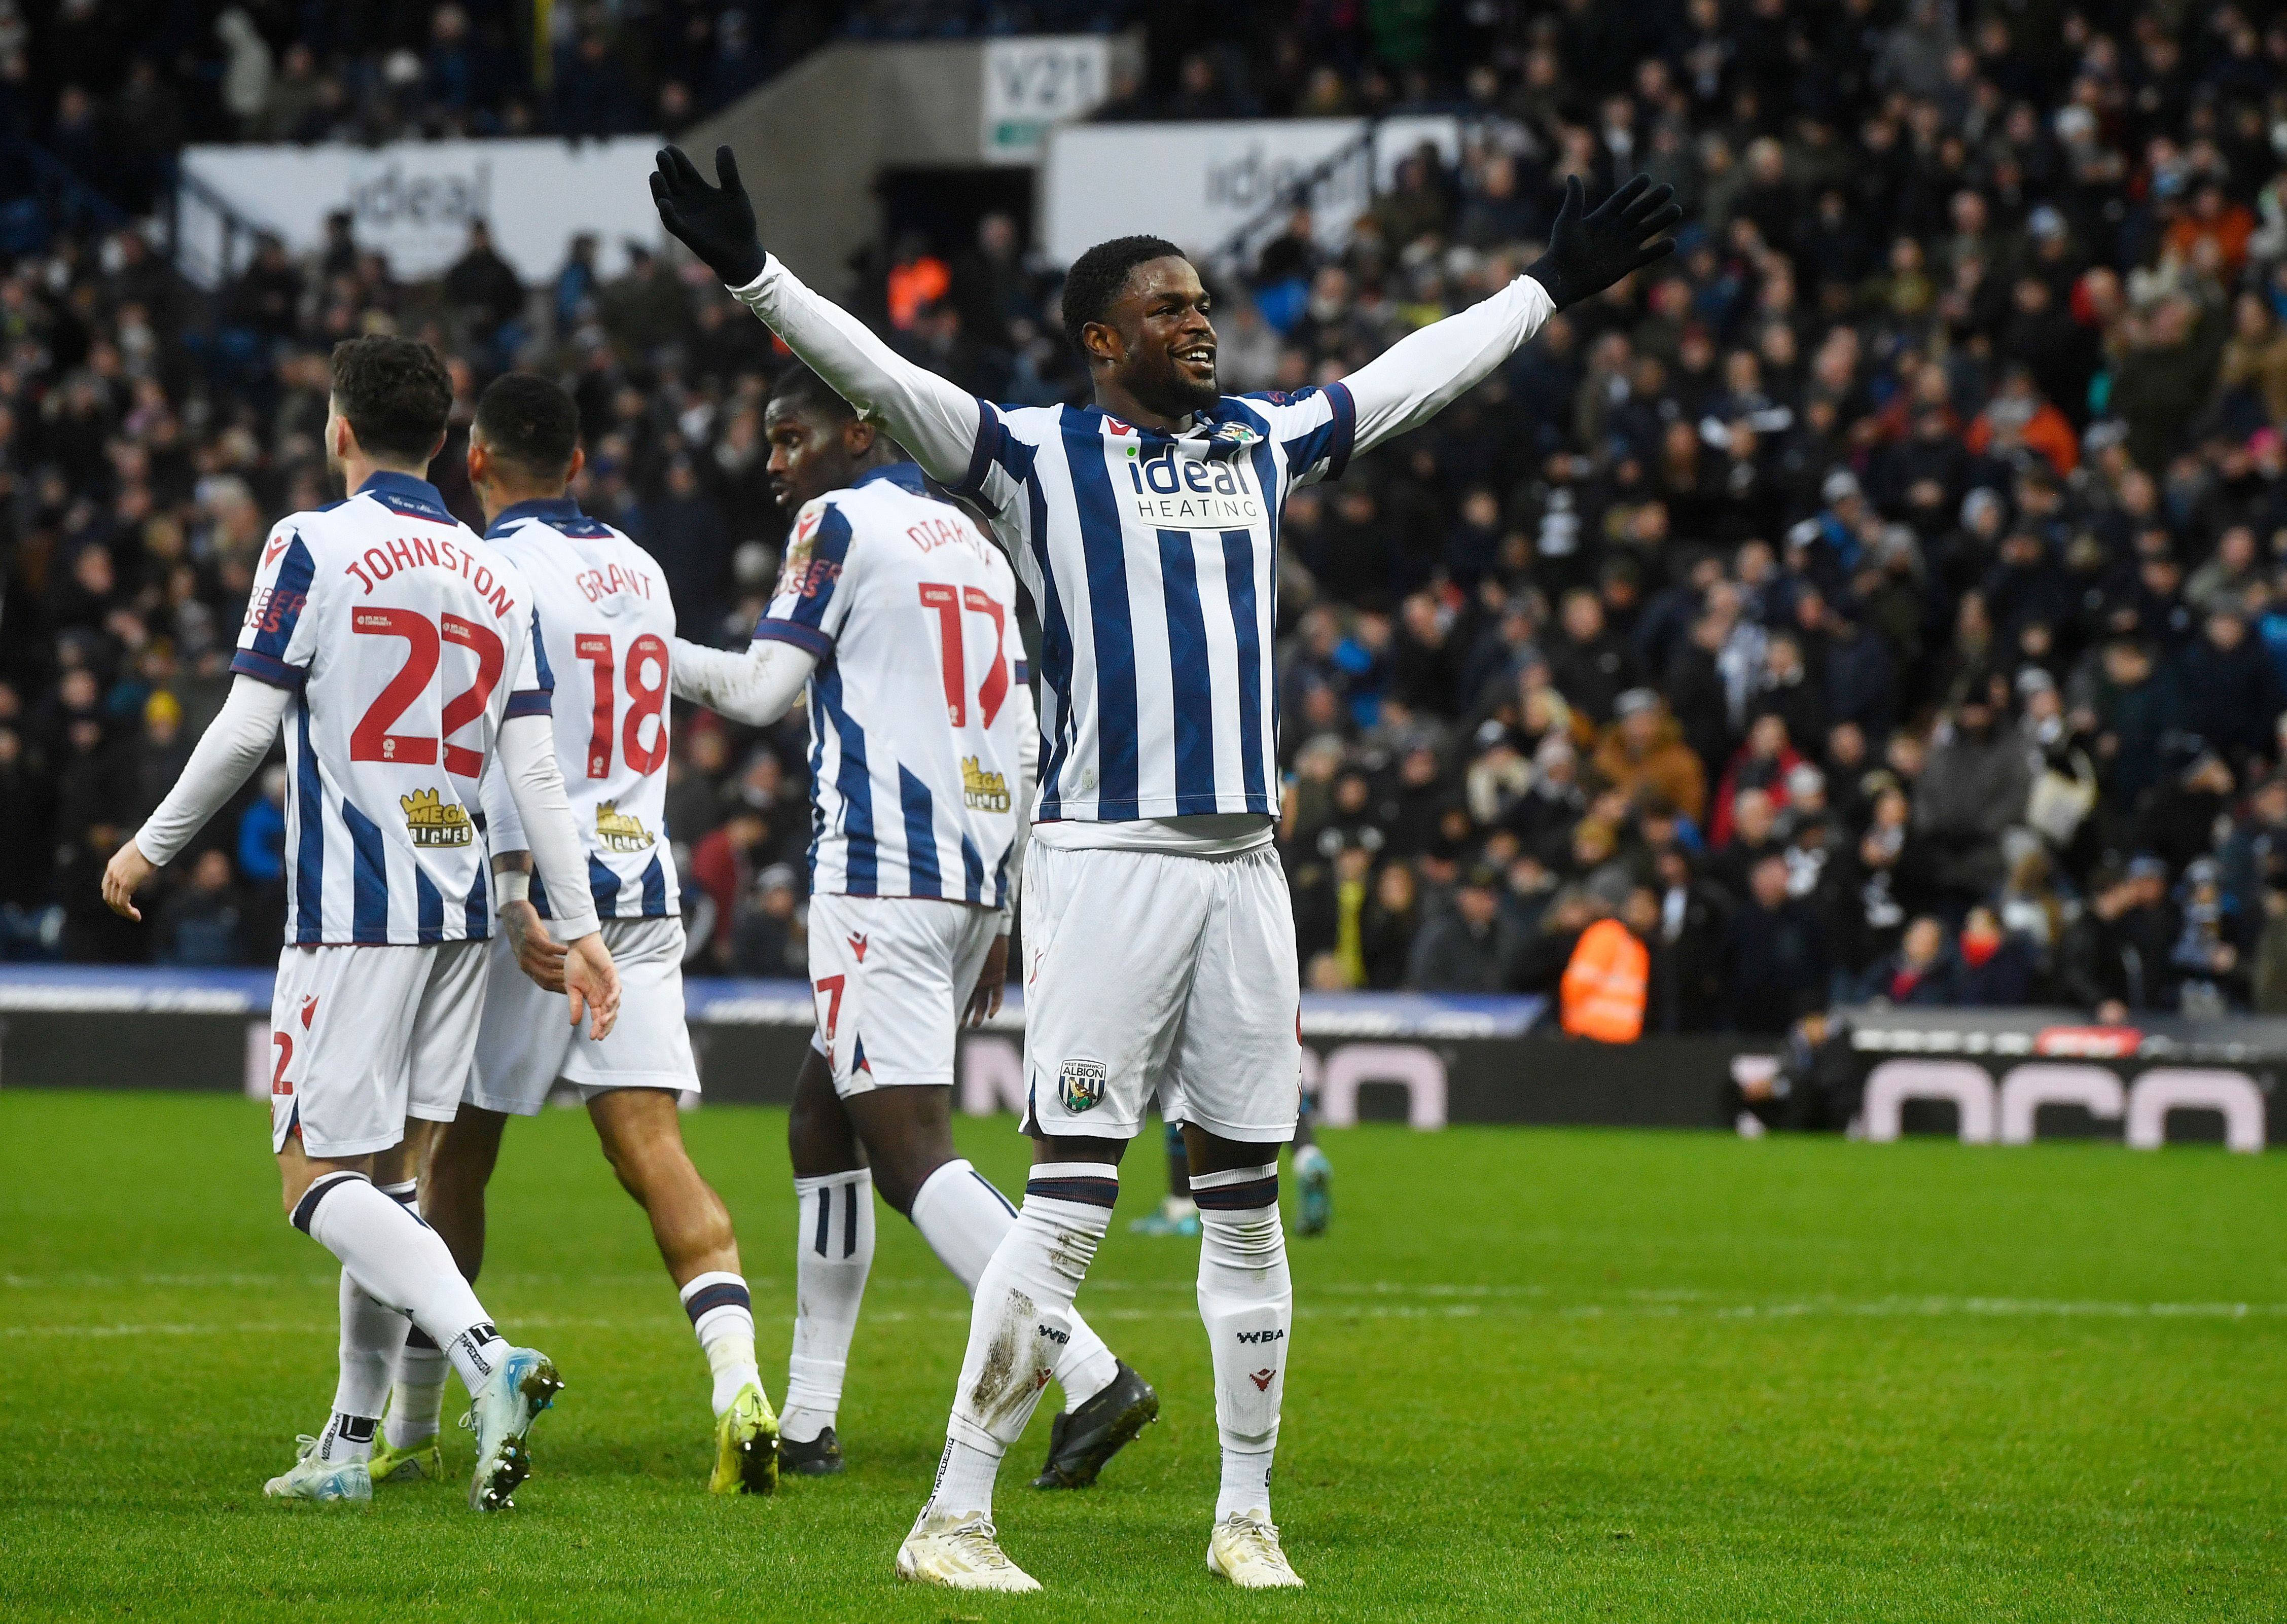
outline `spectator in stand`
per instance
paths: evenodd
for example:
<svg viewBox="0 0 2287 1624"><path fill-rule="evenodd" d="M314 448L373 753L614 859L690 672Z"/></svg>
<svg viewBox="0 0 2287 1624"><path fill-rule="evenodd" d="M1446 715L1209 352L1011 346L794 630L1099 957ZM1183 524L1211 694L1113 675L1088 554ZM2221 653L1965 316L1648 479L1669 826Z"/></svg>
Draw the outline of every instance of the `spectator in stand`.
<svg viewBox="0 0 2287 1624"><path fill-rule="evenodd" d="M712 901L716 923L711 938L698 945L692 955L716 967L727 966L732 960L740 906L759 869L756 855L763 850L770 825L760 812L742 805L734 807L723 822L697 844L692 855L691 875Z"/></svg>
<svg viewBox="0 0 2287 1624"><path fill-rule="evenodd" d="M1451 905L1426 923L1413 949L1409 983L1420 990L1471 993L1495 992L1507 986L1516 947L1500 908L1500 875L1482 864L1468 872L1454 891Z"/></svg>
<svg viewBox="0 0 2287 1624"><path fill-rule="evenodd" d="M1823 1007L1829 993L1829 962L1821 925L1813 909L1789 894L1789 870L1784 857L1773 852L1759 860L1749 874L1746 900L1730 922L1725 946L1730 969L1726 1024L1734 1031L1754 1035L1782 1035L1801 1015Z"/></svg>
<svg viewBox="0 0 2287 1624"><path fill-rule="evenodd" d="M1934 882L1951 895L1966 899L1986 895L1998 886L2006 873L2000 838L2024 819L2032 782L2027 754L2014 731L1999 729L1990 701L1978 691L1959 701L1930 756L1913 797L1913 832L1927 849Z"/></svg>
<svg viewBox="0 0 2287 1624"><path fill-rule="evenodd" d="M2287 696L2267 652L2251 636L2244 610L2220 586L2211 596L2199 637L2186 646L2176 661L2183 698L2180 717L2184 728L2202 737L2232 761L2243 762L2272 748L2274 722L2287 704Z"/></svg>
<svg viewBox="0 0 2287 1624"><path fill-rule="evenodd" d="M1595 591L1581 587L1568 593L1563 601L1560 634L1549 655L1549 669L1556 688L1599 728L1611 721L1619 693L1638 685L1633 656L1624 641L1608 627L1603 604Z"/></svg>
<svg viewBox="0 0 2287 1624"><path fill-rule="evenodd" d="M471 224L466 250L447 273L444 289L465 326L471 342L488 353L495 367L503 368L511 363L525 337L524 320L527 293L516 270L496 251L487 223L478 219Z"/></svg>
<svg viewBox="0 0 2287 1624"><path fill-rule="evenodd" d="M2003 1008L2023 1005L2034 1001L2038 968L2031 947L2022 934L2006 931L1993 907L1980 906L1970 910L1958 942L1959 963L1952 1001L1972 1007Z"/></svg>
<svg viewBox="0 0 2287 1624"><path fill-rule="evenodd" d="M234 882L230 859L221 848L209 847L195 860L187 884L171 896L157 915L154 931L157 962L185 967L220 967L243 963L247 957L246 924L249 914L245 898Z"/></svg>
<svg viewBox="0 0 2287 1624"><path fill-rule="evenodd" d="M2287 282L2287 162L2265 142L2281 77L2245 6L2026 8L1953 22L1945 5L1845 6L1845 28L1802 0L1690 1L1674 28L1616 14L1586 36L1527 8L1483 8L1457 53L1420 8L1350 27L1278 3L1247 12L1244 40L1175 39L1165 19L1108 0L1089 27L1143 26L1149 63L1113 113L1250 107L1354 115L1413 100L1465 115L1461 150L1418 149L1357 227L1290 214L1251 266L1212 267L1226 387L1295 390L1339 382L1409 331L1493 294L1537 253L1563 176L1655 168L1695 210L1673 265L1562 313L1477 391L1290 504L1278 561L1285 856L1303 932L1326 835L1352 851L1320 952L1326 976L1386 986L1460 915L1452 893L1482 865L1515 957L1500 981L1554 995L1581 931L1656 882L1648 1026L1806 1032L1787 1012L1856 983L1898 950L1912 917L1991 912L2036 961L2030 992L2118 1011L2264 1000L2287 662L2287 347L2275 303ZM29 203L0 267L0 780L21 837L0 870L10 951L147 958L154 939L87 903L151 761L212 716L269 523L334 496L317 453L330 344L382 326L433 337L470 399L510 357L572 381L587 436L582 506L634 532L662 562L693 636L742 644L778 562L759 410L780 361L765 330L679 257L636 248L617 274L576 247L537 298L484 261L479 279L401 281L344 213L307 253L265 244L218 294L186 284L137 228L104 232ZM45 76L18 68L13 126L133 213L163 194L177 141L592 133L703 118L823 37L816 9L704 7L572 18L552 44L547 90L497 10L455 0L380 35L344 35L320 6L192 33L140 64L78 49ZM1085 391L1046 266L1017 223L943 194L868 254L860 303L890 341L1006 400L1054 406ZM676 729L668 829L691 856L694 969L782 963L800 897L754 880L801 849L804 721L757 733L694 716ZM1800 947L1795 909L1815 921L1825 965L1803 986L1733 985L1739 933ZM989 15L884 2L845 12L868 36L992 27ZM249 794L240 883L265 907L275 812ZM1656 690L1704 788L1697 820L1666 725L1636 742L1635 689ZM1975 986L1978 928L1951 963ZM1752 894L1776 857L1784 904ZM455 443L435 474L456 503Z"/></svg>
<svg viewBox="0 0 2287 1624"><path fill-rule="evenodd" d="M806 973L806 950L798 908L802 887L795 869L790 864L776 863L759 869L732 917L725 968L734 975L769 979L802 978Z"/></svg>
<svg viewBox="0 0 2287 1624"><path fill-rule="evenodd" d="M1625 691L1615 702L1615 721L1603 731L1592 765L1606 784L1634 798L1646 793L1656 795L1696 824L1704 817L1706 795L1705 774L1697 758L1682 741L1681 729L1667 713L1657 693L1643 687Z"/></svg>
<svg viewBox="0 0 2287 1624"><path fill-rule="evenodd" d="M1874 963L1862 978L1857 991L1862 999L1899 1006L1939 1006L1959 1002L1959 965L1950 951L1944 926L1934 916L1921 915L1906 926L1894 950Z"/></svg>

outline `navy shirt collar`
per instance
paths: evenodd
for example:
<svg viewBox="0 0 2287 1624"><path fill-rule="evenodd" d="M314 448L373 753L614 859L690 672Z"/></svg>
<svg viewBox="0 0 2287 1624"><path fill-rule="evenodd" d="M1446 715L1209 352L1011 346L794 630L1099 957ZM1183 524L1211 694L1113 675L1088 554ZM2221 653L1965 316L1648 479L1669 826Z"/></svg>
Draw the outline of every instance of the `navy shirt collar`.
<svg viewBox="0 0 2287 1624"><path fill-rule="evenodd" d="M434 504L440 508L445 507L440 493L429 482L408 474L385 470L376 471L360 488L358 494L375 493L414 497Z"/></svg>
<svg viewBox="0 0 2287 1624"><path fill-rule="evenodd" d="M534 499L515 503L503 510L493 520L485 534L487 540L504 535L508 528L527 519L536 519L557 526L585 519L575 499L566 497Z"/></svg>
<svg viewBox="0 0 2287 1624"><path fill-rule="evenodd" d="M917 463L908 461L874 467L863 472L852 482L852 488L861 487L870 483L886 480L917 495L925 494L924 475Z"/></svg>

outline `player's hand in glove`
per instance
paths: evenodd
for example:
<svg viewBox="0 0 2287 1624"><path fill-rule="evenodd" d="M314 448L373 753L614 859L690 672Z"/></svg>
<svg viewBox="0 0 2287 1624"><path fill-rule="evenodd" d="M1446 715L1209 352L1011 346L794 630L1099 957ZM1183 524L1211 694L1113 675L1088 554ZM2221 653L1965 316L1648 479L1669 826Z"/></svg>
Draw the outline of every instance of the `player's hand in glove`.
<svg viewBox="0 0 2287 1624"><path fill-rule="evenodd" d="M743 288L753 281L764 269L765 257L752 206L741 183L731 147L718 146L716 160L718 185L710 186L687 155L672 145L659 151L650 186L665 229L684 243L731 289Z"/></svg>
<svg viewBox="0 0 2287 1624"><path fill-rule="evenodd" d="M589 1016L590 1038L600 1042L615 1025L621 996L620 978L599 931L578 939L567 945L565 975L571 1023L576 1029L584 1012Z"/></svg>
<svg viewBox="0 0 2287 1624"><path fill-rule="evenodd" d="M1551 231L1547 251L1524 272L1541 284L1559 311L1594 296L1634 273L1674 251L1674 239L1663 235L1682 218L1682 210L1673 202L1674 187L1665 184L1653 186L1648 176L1638 174L1591 212L1586 210L1584 186L1579 176L1567 177L1565 200Z"/></svg>

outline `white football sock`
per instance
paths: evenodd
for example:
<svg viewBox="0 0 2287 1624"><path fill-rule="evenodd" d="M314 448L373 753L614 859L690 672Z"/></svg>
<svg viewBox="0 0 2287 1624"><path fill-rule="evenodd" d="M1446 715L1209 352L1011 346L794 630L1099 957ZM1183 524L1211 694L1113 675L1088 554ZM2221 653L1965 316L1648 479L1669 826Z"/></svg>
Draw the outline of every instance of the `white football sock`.
<svg viewBox="0 0 2287 1624"><path fill-rule="evenodd" d="M755 1350L755 1330L749 1290L741 1276L726 1271L709 1271L696 1276L680 1288L679 1296L712 1372L712 1406L717 1418L729 1409L746 1385L762 1386Z"/></svg>
<svg viewBox="0 0 2287 1624"><path fill-rule="evenodd" d="M388 1398L392 1367L410 1326L405 1315L377 1303L344 1268L339 1278L339 1335L337 1388L331 1421L321 1440L320 1454L328 1459L368 1459L370 1455L375 1428ZM414 1180L381 1187L382 1192L409 1211L414 1209L416 1185Z"/></svg>
<svg viewBox="0 0 2287 1624"><path fill-rule="evenodd" d="M373 1417L346 1414L337 1409L331 1415L317 1443L316 1456L321 1460L338 1462L369 1462L377 1424Z"/></svg>
<svg viewBox="0 0 2287 1624"><path fill-rule="evenodd" d="M923 1183L912 1202L911 1221L942 1262L974 1296L978 1279L1002 1239L1017 1221L1016 1208L966 1160L956 1159L941 1165ZM1064 1391L1066 1408L1076 1408L1112 1382L1117 1374L1117 1360L1102 1340L1074 1310L1070 1317L1070 1340L1059 1352L1053 1374Z"/></svg>
<svg viewBox="0 0 2287 1624"><path fill-rule="evenodd" d="M792 1341L781 1438L805 1444L835 1423L851 1346L876 1245L871 1171L861 1168L794 1180L797 1198L796 1248L797 1313Z"/></svg>
<svg viewBox="0 0 2287 1624"><path fill-rule="evenodd" d="M325 1457L362 1459L369 1456L373 1432L370 1423L378 1422L388 1397L393 1364L409 1326L404 1315L375 1301L346 1268L339 1275L339 1336L337 1387L326 1442L338 1434L350 1443L346 1458L337 1451ZM344 1422L367 1422L367 1426L342 1431Z"/></svg>
<svg viewBox="0 0 2287 1624"><path fill-rule="evenodd" d="M1292 1316L1292 1287L1278 1200L1278 1169L1274 1163L1192 1177L1193 1197L1199 1203L1202 1238L1197 1297L1210 1342L1223 1464L1215 1518L1254 1509L1269 1516L1270 1472L1278 1436Z"/></svg>
<svg viewBox="0 0 2287 1624"><path fill-rule="evenodd" d="M395 1379L382 1431L391 1448L404 1451L426 1443L439 1434L446 1387L451 1367L446 1354L426 1333L410 1324L395 1367Z"/></svg>
<svg viewBox="0 0 2287 1624"><path fill-rule="evenodd" d="M471 1394L479 1391L510 1351L457 1269L444 1241L429 1227L379 1190L362 1174L336 1171L314 1181L293 1210L292 1223L331 1251L376 1301L406 1313L443 1347Z"/></svg>
<svg viewBox="0 0 2287 1624"><path fill-rule="evenodd" d="M1037 1163L1031 1170L1023 1208L977 1283L969 1342L948 1425L948 1442L928 1510L990 1512L992 1484L1005 1449L1021 1435L1068 1340L1072 1302L1109 1224L1117 1193L1117 1168L1111 1163Z"/></svg>

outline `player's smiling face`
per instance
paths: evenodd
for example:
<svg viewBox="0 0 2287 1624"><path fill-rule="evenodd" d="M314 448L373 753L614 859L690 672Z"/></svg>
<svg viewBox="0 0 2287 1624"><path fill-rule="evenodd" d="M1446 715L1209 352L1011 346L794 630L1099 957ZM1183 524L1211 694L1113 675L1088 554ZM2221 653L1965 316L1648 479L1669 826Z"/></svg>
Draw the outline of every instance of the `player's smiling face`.
<svg viewBox="0 0 2287 1624"><path fill-rule="evenodd" d="M1137 403L1171 419L1213 408L1219 397L1216 372L1216 337L1209 318L1210 297L1189 260L1167 256L1136 266L1120 298L1112 305L1107 328L1118 345L1104 378Z"/></svg>

